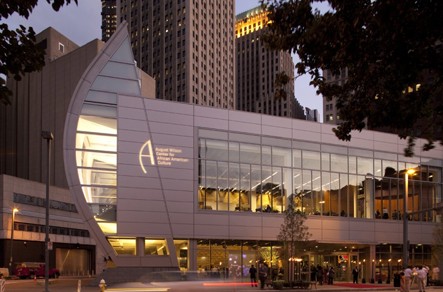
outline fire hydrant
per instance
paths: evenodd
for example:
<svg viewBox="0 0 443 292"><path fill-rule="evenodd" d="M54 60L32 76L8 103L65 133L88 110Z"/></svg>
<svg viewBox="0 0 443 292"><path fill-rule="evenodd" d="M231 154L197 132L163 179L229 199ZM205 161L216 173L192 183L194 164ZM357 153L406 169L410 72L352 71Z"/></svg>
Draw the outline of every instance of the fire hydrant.
<svg viewBox="0 0 443 292"><path fill-rule="evenodd" d="M103 292L106 290L106 283L104 279L101 279L100 283L99 284L100 291Z"/></svg>

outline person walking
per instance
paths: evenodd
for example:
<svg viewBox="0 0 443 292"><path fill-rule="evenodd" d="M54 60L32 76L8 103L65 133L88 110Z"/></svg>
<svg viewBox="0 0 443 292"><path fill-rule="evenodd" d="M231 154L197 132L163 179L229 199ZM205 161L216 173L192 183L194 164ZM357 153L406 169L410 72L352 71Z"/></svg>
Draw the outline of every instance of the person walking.
<svg viewBox="0 0 443 292"><path fill-rule="evenodd" d="M404 270L404 289L405 287L404 291L406 292L410 292L411 283L412 277L412 268L413 267L409 266Z"/></svg>
<svg viewBox="0 0 443 292"><path fill-rule="evenodd" d="M249 270L250 277L251 287L257 287L257 270L254 265L251 265L250 269Z"/></svg>
<svg viewBox="0 0 443 292"><path fill-rule="evenodd" d="M422 266L419 266L419 268L417 272L417 282L419 290L419 292L425 292L425 290L427 279L427 269Z"/></svg>

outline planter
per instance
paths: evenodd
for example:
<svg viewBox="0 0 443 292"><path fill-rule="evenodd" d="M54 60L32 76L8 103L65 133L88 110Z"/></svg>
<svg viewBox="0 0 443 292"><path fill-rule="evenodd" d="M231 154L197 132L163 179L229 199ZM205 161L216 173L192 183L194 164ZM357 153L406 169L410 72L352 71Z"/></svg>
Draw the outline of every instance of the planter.
<svg viewBox="0 0 443 292"><path fill-rule="evenodd" d="M277 281L273 281L272 284L274 290L282 290L284 286L284 281L280 280L275 280Z"/></svg>

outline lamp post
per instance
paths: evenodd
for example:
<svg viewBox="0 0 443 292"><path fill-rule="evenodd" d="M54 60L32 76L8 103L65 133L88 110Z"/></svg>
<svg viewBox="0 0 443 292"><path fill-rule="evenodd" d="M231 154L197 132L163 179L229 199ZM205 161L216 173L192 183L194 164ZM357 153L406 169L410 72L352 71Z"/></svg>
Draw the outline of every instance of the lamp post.
<svg viewBox="0 0 443 292"><path fill-rule="evenodd" d="M366 275L365 277L366 268L365 270L366 261L364 258L362 262L359 262L359 264L361 267L360 274L359 272L362 283L366 283Z"/></svg>
<svg viewBox="0 0 443 292"><path fill-rule="evenodd" d="M415 173L415 169L408 169L405 173L405 190L403 206L403 256L402 260L404 270L408 265L409 252L408 239L408 204L407 202L409 194L408 181L408 177L414 173Z"/></svg>
<svg viewBox="0 0 443 292"><path fill-rule="evenodd" d="M50 174L50 162L51 146L51 142L54 138L52 132L48 131L41 131L42 140L43 139L47 141L47 160L46 191L46 198L45 205L46 209L45 226L45 292L49 292L49 245L50 241L49 236L49 196Z"/></svg>
<svg viewBox="0 0 443 292"><path fill-rule="evenodd" d="M10 271L10 275L12 275L13 271L13 252L14 234L15 216L15 214L19 211L17 208L13 208L12 213L12 217L11 234L10 252L9 267Z"/></svg>
<svg viewBox="0 0 443 292"><path fill-rule="evenodd" d="M292 284L294 280L294 275L295 273L294 268L294 264L295 258L291 257L288 260L289 264L288 271L288 280L292 288Z"/></svg>
<svg viewBox="0 0 443 292"><path fill-rule="evenodd" d="M390 284L391 274L391 259L392 258L388 259L388 276L386 282L386 284Z"/></svg>
<svg viewBox="0 0 443 292"><path fill-rule="evenodd" d="M375 279L374 274L375 276L375 259L373 259L372 262L372 277L370 281L370 283L375 283Z"/></svg>

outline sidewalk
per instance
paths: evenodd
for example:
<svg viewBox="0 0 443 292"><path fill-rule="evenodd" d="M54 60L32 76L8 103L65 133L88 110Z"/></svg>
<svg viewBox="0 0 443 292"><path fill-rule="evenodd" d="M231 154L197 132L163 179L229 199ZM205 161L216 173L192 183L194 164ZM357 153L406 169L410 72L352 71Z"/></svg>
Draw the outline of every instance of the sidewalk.
<svg viewBox="0 0 443 292"><path fill-rule="evenodd" d="M133 292L144 291L201 291L205 290L212 291L262 291L260 288L252 287L246 282L200 281L185 281L181 282L164 282L142 283L127 283L117 284L110 287L105 291L112 292L129 291ZM361 291L390 292L399 291L399 288L392 285L382 284L355 284L342 282L338 282L333 285L318 285L309 289L285 289L282 291L316 291L320 292L337 291ZM95 278L80 278L62 277L58 279L50 279L49 286L49 291L54 292L96 292L100 291L99 287L93 286ZM6 281L6 291L23 292L42 292L45 288L45 283L44 279L38 279L36 280L10 280ZM426 288L426 292L443 292L443 286L436 287L431 286ZM411 289L412 292L418 292L417 286L414 285ZM274 289L266 286L265 290L269 291Z"/></svg>

